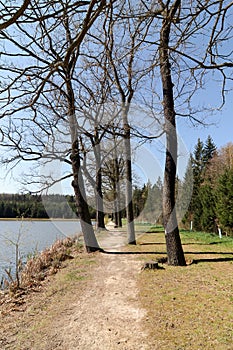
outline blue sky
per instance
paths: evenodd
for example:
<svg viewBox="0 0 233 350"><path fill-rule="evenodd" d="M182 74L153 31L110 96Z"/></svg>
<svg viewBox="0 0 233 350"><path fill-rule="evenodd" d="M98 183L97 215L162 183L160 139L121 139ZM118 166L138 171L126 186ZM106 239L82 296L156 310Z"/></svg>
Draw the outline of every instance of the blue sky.
<svg viewBox="0 0 233 350"><path fill-rule="evenodd" d="M218 112L214 115L208 118L208 123L207 127L201 126L192 127L187 121L179 120L177 124L178 131L184 142L189 150L192 151L199 137L204 142L207 138L209 134L218 148L219 148L225 145L229 142L233 142L233 91L228 97L227 103L223 108L223 110Z"/></svg>
<svg viewBox="0 0 233 350"><path fill-rule="evenodd" d="M192 126L184 120L178 120L177 125L178 133L183 142L186 149L185 156L187 161L188 153L192 152L199 137L204 142L210 134L218 148L219 148L225 145L229 142L233 142L233 122L232 109L233 99L228 102L224 110L211 117L212 125L206 126L207 127L200 126L194 127ZM148 171L150 174L154 173L151 177L152 183L162 172L162 166L163 160L162 151L159 153L158 147L154 154L151 154L155 151L146 146L139 156L141 160L138 162L139 172L141 178L149 178ZM15 179L23 170L22 166L9 173L7 179L0 179L0 193L14 193L19 191L21 185ZM69 185L70 180L63 185L57 187L57 192L70 193L72 188ZM6 172L2 168L1 174L1 178L5 177ZM153 169L157 169L155 173ZM144 165L143 160L144 160L146 165Z"/></svg>
<svg viewBox="0 0 233 350"><path fill-rule="evenodd" d="M210 134L218 149L229 142L233 142L233 120L232 116L233 104L233 96L232 81L228 82L232 85L226 86L228 93L226 102L221 111L215 113L206 119L208 126L204 127L200 125L195 127L184 118L182 119L178 118L177 123L177 129L179 137L184 145L182 152L186 161L189 155L193 150L196 143L199 137L204 142ZM155 142L155 146L145 146L136 160L139 174L145 179L150 177L154 183L157 176L162 174L163 170L164 150L164 146L163 142ZM195 104L201 106L203 102L210 107L214 106L215 107L220 104L221 88L221 74L208 72L204 79L204 83L200 92L195 96ZM1 169L0 178L0 193L4 192L13 193L19 192L22 186L16 181L17 179L25 168L25 164L21 163L21 167L14 168L6 177L7 173L4 168ZM59 192L71 192L70 181L69 179L64 186L58 186L56 190ZM230 53L232 49L232 39L229 39L226 43L226 51L227 49ZM182 157L180 157L180 168L185 168L182 164ZM232 75L232 68L228 73ZM204 36L202 40L206 40ZM197 41L197 48L199 44Z"/></svg>
<svg viewBox="0 0 233 350"><path fill-rule="evenodd" d="M177 131L182 144L182 157L180 157L179 177L182 177L190 152L192 152L199 138L204 142L210 134L218 149L229 142L233 142L233 118L232 114L233 106L233 92L229 92L226 103L221 111L216 112L205 120L208 125L204 127L205 126L198 125L194 127L186 118L178 118L177 123ZM138 172L139 180L146 182L149 178L153 184L158 176L162 176L164 156L164 143L159 140L155 146L145 145L135 159L136 166L134 170ZM0 193L16 193L20 191L21 185L16 180L25 169L23 164L10 172L6 178L7 173L3 167L1 170L0 189ZM62 185L58 185L53 191L65 194L72 193L72 189L70 185L71 180L70 179ZM210 102L212 97L215 103L216 101L216 90L209 90Z"/></svg>

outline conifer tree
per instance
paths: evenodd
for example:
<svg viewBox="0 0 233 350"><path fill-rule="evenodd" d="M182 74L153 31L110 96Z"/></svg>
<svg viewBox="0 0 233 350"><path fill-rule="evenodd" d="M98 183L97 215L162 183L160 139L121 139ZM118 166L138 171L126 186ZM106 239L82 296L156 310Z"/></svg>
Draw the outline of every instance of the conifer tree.
<svg viewBox="0 0 233 350"><path fill-rule="evenodd" d="M210 135L209 135L205 143L203 151L203 160L205 168L206 166L213 157L216 151L216 146L213 141L213 140Z"/></svg>
<svg viewBox="0 0 233 350"><path fill-rule="evenodd" d="M194 150L194 155L192 156L193 178L193 193L190 208L189 216L193 217L194 228L197 230L205 230L209 231L214 229L215 203L214 195L213 191L209 177L205 176L208 166L216 151L216 146L213 141L210 134L204 144L199 138Z"/></svg>
<svg viewBox="0 0 233 350"><path fill-rule="evenodd" d="M224 174L221 175L219 179L217 191L217 215L220 225L221 226L225 229L231 233L233 232L233 177L233 168L229 168L225 170Z"/></svg>
<svg viewBox="0 0 233 350"><path fill-rule="evenodd" d="M216 226L215 221L216 223L216 198L215 193L212 188L210 184L204 184L204 185L200 187L199 195L201 212L197 213L199 214L199 225L200 229L205 231L212 232L215 230Z"/></svg>

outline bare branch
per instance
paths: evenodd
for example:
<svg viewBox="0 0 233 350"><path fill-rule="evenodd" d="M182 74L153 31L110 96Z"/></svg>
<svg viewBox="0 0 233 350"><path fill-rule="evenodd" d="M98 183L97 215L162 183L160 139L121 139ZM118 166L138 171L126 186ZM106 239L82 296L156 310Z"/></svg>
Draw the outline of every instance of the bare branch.
<svg viewBox="0 0 233 350"><path fill-rule="evenodd" d="M27 8L31 1L32 0L24 0L24 3L22 5L15 13L10 19L1 24L0 25L0 31L4 30L5 29L16 22L23 14Z"/></svg>

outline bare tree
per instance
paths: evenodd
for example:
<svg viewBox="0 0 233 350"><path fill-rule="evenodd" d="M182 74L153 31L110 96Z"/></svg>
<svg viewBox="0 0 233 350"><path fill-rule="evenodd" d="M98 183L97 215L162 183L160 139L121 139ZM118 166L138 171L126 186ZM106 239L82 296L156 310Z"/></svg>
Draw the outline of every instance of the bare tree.
<svg viewBox="0 0 233 350"><path fill-rule="evenodd" d="M104 34L97 37L93 31L90 34L92 38L92 45L97 47L101 46L104 50L105 61L100 60L98 55L89 56L92 61L105 72L110 83L111 97L111 101L118 106L121 117L121 125L117 133L122 135L124 142L124 151L125 169L126 189L125 191L128 240L128 244L136 244L132 196L132 181L131 138L131 127L129 119L130 108L139 84L147 73L149 68L142 59L140 66L140 55L143 50L143 45L151 20L142 20L133 14L133 6L129 0L122 3L118 2L112 3L106 11L106 16L104 24ZM125 10L131 16L123 16Z"/></svg>
<svg viewBox="0 0 233 350"><path fill-rule="evenodd" d="M156 48L155 53L159 65L155 64L154 68L159 76L162 84L162 95L163 113L165 121L166 143L166 153L164 175L163 198L163 213L168 259L170 265L186 265L181 243L176 215L175 190L177 155L177 139L176 120L178 116L188 118L194 123L205 123L205 107L197 107L192 101L198 93L203 92L203 87L208 85L206 79L210 71L215 71L215 77L221 78L222 84L219 91L224 102L227 83L230 77L228 68L232 66L232 51L225 46L226 38L230 39L232 29L228 16L233 4L229 1L222 1L218 2L210 1L201 6L199 2L184 3L180 0L172 1L159 1L151 16L155 18L153 28L154 41L148 40L148 44L153 42ZM209 113L215 108L212 101L212 106L206 109ZM202 118L197 117L202 113Z"/></svg>
<svg viewBox="0 0 233 350"><path fill-rule="evenodd" d="M3 123L3 130L8 139L5 144L15 152L9 161L14 164L20 160L43 159L47 161L56 158L68 163L72 166L74 179L73 184L85 234L87 247L96 246L92 228L88 229L90 222L83 179L80 135L82 128L76 115L79 96L80 74L83 70L80 53L85 54L85 65L88 73L88 67L98 67L94 73L97 79L104 77L104 88L110 92L107 96L111 102L119 103L122 123L118 130L119 135L123 136L125 147L125 165L127 182L126 197L126 206L128 226L128 241L133 244L136 242L133 222L132 199L131 138L133 132L151 141L155 136L145 135L139 130L133 129L129 119L131 106L134 100L141 97L144 102L151 101L151 108L158 109L158 116L162 110L160 117L166 136L166 153L164 177L163 212L168 258L168 263L172 265L186 265L179 234L175 203L175 188L177 153L177 136L176 125L178 117L185 118L193 123L206 123L205 116L225 102L226 93L231 87L232 49L228 41L232 42L232 26L230 22L233 4L230 0L218 1L211 0L202 4L197 0L184 3L180 0L151 2L126 0L122 2L111 1L108 7L104 1L56 1L51 3L32 1L15 24L0 32L2 45L1 86L1 117L5 117ZM204 88L208 89L209 81L214 77L222 82L217 85L222 99L216 106L211 100L211 107L204 108ZM94 128L97 138L93 140L98 149L104 128L111 136L112 119L105 125L101 119ZM58 130L64 136L70 134L72 146L61 150L54 145ZM87 32L89 36L86 45L91 45L91 50L87 50L82 45ZM195 100L196 96L203 100L199 106ZM96 164L100 162L97 151ZM11 50L6 49L9 44ZM52 148L56 149L56 156Z"/></svg>
<svg viewBox="0 0 233 350"><path fill-rule="evenodd" d="M170 36L171 26L178 11L180 4L180 0L174 2L170 8L163 11L163 19L160 34L160 41L159 52L160 68L163 92L163 104L165 121L166 141L166 153L163 190L163 217L168 257L168 263L171 265L186 265L183 251L179 234L178 225L176 216L175 199L176 161L177 163L177 140L174 103L173 88L171 73L171 67L168 50Z"/></svg>
<svg viewBox="0 0 233 350"><path fill-rule="evenodd" d="M82 121L79 125L80 141L82 145L81 149L83 154L83 163L82 168L95 193L96 225L97 229L105 229L104 216L104 211L102 187L102 169L103 157L104 157L101 144L107 131L107 128L101 128L100 125L104 125L104 123L108 123L106 117L106 107L109 89L106 74L102 71L98 72L98 67L94 67L85 61L85 56L89 54L88 48L89 44L88 40L86 38L85 43L87 48L83 54L82 52L82 60L81 61L82 69L79 74L78 81L79 87L77 87L79 99L76 101L77 111L80 114Z"/></svg>
<svg viewBox="0 0 233 350"><path fill-rule="evenodd" d="M80 217L86 248L88 252L100 249L94 234L87 203L84 183L81 169L80 146L78 134L78 121L76 113L75 76L79 74L77 64L83 39L90 28L100 15L106 4L104 0L62 2L58 0L52 3L39 3L31 0L31 6L24 12L24 16L30 19L37 18L37 22L23 22L17 23L8 30L1 31L3 64L1 70L4 83L1 88L1 117L5 119L4 128L5 146L14 153L4 161L14 164L23 160L34 160L47 159L47 161L58 159L71 165L73 178L72 185L74 189L78 211ZM54 153L53 146L60 127L69 131L71 148ZM11 46L11 50L7 50L6 46Z"/></svg>

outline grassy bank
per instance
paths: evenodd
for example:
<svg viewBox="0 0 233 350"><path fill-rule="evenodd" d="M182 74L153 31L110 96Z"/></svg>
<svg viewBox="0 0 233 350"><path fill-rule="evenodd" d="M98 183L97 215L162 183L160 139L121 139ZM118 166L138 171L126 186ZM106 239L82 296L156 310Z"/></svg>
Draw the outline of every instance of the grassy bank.
<svg viewBox="0 0 233 350"><path fill-rule="evenodd" d="M17 273L12 274L10 270L4 270L7 272L8 278L2 278L1 286L5 289L5 292L8 292L13 295L17 294L18 290L29 290L33 287L37 287L44 280L49 276L57 273L58 270L62 267L62 263L67 260L72 259L74 255L84 250L78 241L76 236L71 237L67 237L56 241L49 247L45 249L40 253L33 254L30 256L28 256L27 262L22 267L22 263L20 259L17 260L15 268Z"/></svg>
<svg viewBox="0 0 233 350"><path fill-rule="evenodd" d="M151 349L180 350L216 349L217 350L232 349L233 337L232 325L233 311L233 239L226 237L220 239L215 235L198 232L192 233L183 230L181 237L186 259L188 263L188 267L172 267L165 264L160 264L161 270L146 270L141 272L138 279L138 287L140 291L140 298L143 306L147 311L145 322L145 329L149 330L149 341ZM143 262L150 260L156 260L166 256L164 235L154 228L152 233L148 233L141 237L136 249L140 251L139 259Z"/></svg>

